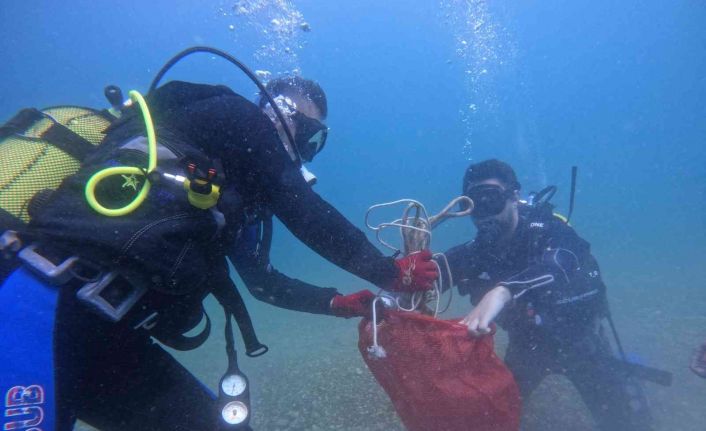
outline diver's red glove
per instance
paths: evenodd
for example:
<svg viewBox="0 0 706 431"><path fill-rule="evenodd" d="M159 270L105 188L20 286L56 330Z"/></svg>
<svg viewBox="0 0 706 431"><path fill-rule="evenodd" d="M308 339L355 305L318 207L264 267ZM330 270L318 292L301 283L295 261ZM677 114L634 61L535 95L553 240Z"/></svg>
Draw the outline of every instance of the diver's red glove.
<svg viewBox="0 0 706 431"><path fill-rule="evenodd" d="M393 283L390 290L394 291L405 292L425 291L431 289L435 280L439 277L438 269L436 263L432 261L432 254L427 248L419 252L410 254L402 258L394 261L399 270L398 276Z"/></svg>
<svg viewBox="0 0 706 431"><path fill-rule="evenodd" d="M333 298L331 302L331 311L334 316L347 318L356 317L365 317L371 315L371 306L375 296L370 290L362 290L361 291L348 295L338 295Z"/></svg>

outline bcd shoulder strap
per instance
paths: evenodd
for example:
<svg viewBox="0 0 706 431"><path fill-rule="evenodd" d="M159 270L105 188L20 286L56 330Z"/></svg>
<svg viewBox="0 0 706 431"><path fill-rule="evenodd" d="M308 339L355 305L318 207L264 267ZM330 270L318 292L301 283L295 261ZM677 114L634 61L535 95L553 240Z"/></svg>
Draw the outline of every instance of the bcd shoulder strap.
<svg viewBox="0 0 706 431"><path fill-rule="evenodd" d="M44 114L40 111L34 108L27 108L21 110L10 119L4 125L0 126L0 139L3 139L13 134L19 134L23 133L36 122L44 118Z"/></svg>
<svg viewBox="0 0 706 431"><path fill-rule="evenodd" d="M82 161L97 147L86 139L58 122L54 122L54 124L42 134L42 138L58 148L64 151L78 160Z"/></svg>
<svg viewBox="0 0 706 431"><path fill-rule="evenodd" d="M75 132L47 113L34 108L27 108L20 111L0 128L0 140L12 135L21 135L25 138L31 138L24 135L27 130L39 121L46 119L52 122L51 126L37 137L32 139L43 140L65 152L77 160L81 161L96 148L96 144L92 143L86 138ZM112 117L96 111L85 108L80 109L87 110L109 122L112 120ZM61 107L54 109L63 109Z"/></svg>

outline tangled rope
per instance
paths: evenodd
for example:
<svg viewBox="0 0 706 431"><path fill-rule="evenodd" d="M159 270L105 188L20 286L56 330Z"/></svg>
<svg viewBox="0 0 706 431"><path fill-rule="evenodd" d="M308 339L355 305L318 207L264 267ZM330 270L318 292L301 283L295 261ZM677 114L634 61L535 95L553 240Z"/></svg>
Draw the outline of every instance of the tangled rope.
<svg viewBox="0 0 706 431"><path fill-rule="evenodd" d="M411 199L403 199L374 205L368 208L365 217L365 223L368 228L375 231L377 240L384 246L399 254L408 255L417 253L424 249L429 249L431 245L432 231L445 220L470 215L474 207L473 201L465 196L460 196L450 201L438 214L430 217L424 205L418 201ZM453 286L452 274L446 256L442 253L433 253L433 260L439 272L439 279L435 281L432 290L425 292L401 293L392 294L381 290L372 305L373 345L367 349L371 355L378 358L382 358L386 356L385 350L377 344L377 304L381 299L387 307L395 307L400 310L425 312L436 317L448 309L452 300L452 289L449 288L448 300L443 309L439 311L444 285ZM388 222L383 222L373 226L369 221L372 212L381 208L396 206L401 204L405 205L401 218ZM400 234L402 249L390 244L382 237L382 233L389 228L398 228ZM454 206L461 203L466 204L467 208L461 211L453 211ZM434 307L429 307L430 303L434 303ZM440 262L443 262L443 271Z"/></svg>

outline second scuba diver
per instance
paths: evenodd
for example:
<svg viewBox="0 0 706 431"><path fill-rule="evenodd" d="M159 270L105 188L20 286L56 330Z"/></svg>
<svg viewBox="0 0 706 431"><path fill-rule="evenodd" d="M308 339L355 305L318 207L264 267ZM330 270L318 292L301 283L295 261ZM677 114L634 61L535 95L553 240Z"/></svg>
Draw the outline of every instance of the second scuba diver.
<svg viewBox="0 0 706 431"><path fill-rule="evenodd" d="M4 281L3 294L22 300L23 312L51 318L51 324L31 330L49 332L43 343L53 364L33 362L27 369L21 357L26 353L10 343L4 357L12 359L10 378L22 374L33 375L40 369L49 371L45 385L18 380L12 388L20 403L40 393L33 388L42 387L46 418L53 411L57 430L71 429L77 417L102 430L214 430L214 429L249 429L247 423L225 416L226 406L237 406L237 400L223 405L190 373L151 338L151 335L175 348L188 349L198 345L205 338L181 336L203 319L202 299L212 292L227 309L227 329L231 314L247 328L248 318L237 319L241 308L224 257L229 254L238 262L238 254L230 253L249 227L263 219L263 211L272 211L294 235L332 263L386 290L426 291L439 274L427 251L398 259L383 256L350 221L313 191L300 172L301 162L309 160L322 148L327 129L321 121L327 114L323 92L307 94L316 87L310 80L285 79L261 108L226 87L174 81L148 92L147 100L156 127L157 146L144 124L151 122L144 106L128 108L111 127L99 149L86 160L79 172L66 180L42 205L27 231L34 244L21 252L24 264ZM361 314L369 294L353 295L348 301L331 290L317 296L310 308L342 316ZM271 109L279 120L284 112L290 144L283 143L269 114ZM102 175L125 166L149 166L135 173ZM230 368L235 362L232 337L227 342ZM224 379L219 392L228 394Z"/></svg>
<svg viewBox="0 0 706 431"><path fill-rule="evenodd" d="M534 202L525 203L519 200L520 185L512 168L506 163L496 160L487 160L470 166L464 175L462 192L474 201L472 220L478 230L475 240L453 248L446 253L455 283L462 295L470 295L474 308L462 322L467 325L472 336L480 336L491 332L491 324L496 320L508 332L509 340L505 361L515 378L525 401L548 374L564 374L575 386L596 422L598 429L605 431L642 431L652 429L650 412L641 387L619 364L612 352L600 321L607 313L606 290L596 261L590 252L590 244L578 236L572 227L552 212L552 206L538 195Z"/></svg>

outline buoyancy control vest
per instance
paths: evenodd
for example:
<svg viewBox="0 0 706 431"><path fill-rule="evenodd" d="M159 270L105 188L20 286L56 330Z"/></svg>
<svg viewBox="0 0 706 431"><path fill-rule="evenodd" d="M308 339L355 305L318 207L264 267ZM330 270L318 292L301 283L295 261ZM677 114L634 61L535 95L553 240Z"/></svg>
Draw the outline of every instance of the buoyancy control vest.
<svg viewBox="0 0 706 431"><path fill-rule="evenodd" d="M58 106L41 110L30 108L22 110L0 128L0 158L5 162L0 178L0 247L5 255L0 261L0 274L4 280L20 263L15 253L35 240L50 247L49 255L57 257L76 256L99 267L118 271L119 275L143 290L153 290L166 295L185 295L184 299L199 305L177 304L200 310L200 299L214 287L204 283L213 271L209 269L218 254L217 244L206 244L216 237L224 222L217 211L204 211L189 205L189 198L181 186L155 180L155 191L144 207L130 217L120 220L112 230L107 228L116 220L98 215L86 207L83 193L79 190L85 182L85 173L98 166L119 163L142 166L147 152L144 138L137 134L126 140L124 124L130 123L133 111L129 111L118 121L119 113L74 106ZM207 170L213 166L208 157L173 138L165 131L159 135L163 139L159 148L160 168L164 171L188 176L188 169ZM106 180L97 191L106 200L118 201L138 189L140 179L117 177ZM218 295L223 301L238 304L243 300L229 300L230 291ZM254 334L250 324L246 321L245 332ZM185 323L190 327L177 329L190 329L197 321ZM114 139L105 137L117 130ZM249 347L260 345L254 340ZM56 191L66 181L66 187ZM195 343L181 343L188 347ZM223 290L236 288L230 285Z"/></svg>
<svg viewBox="0 0 706 431"><path fill-rule="evenodd" d="M222 256L217 239L225 223L222 214L214 208L206 210L191 205L181 183L177 184L159 178L134 175L113 175L102 181L96 189L96 199L108 207L118 207L132 200L146 180L152 183L149 195L135 211L124 217L107 217L97 212L85 201L84 189L89 178L98 171L110 166L144 166L147 157L145 136L114 137L109 134L101 148L94 153L77 173L69 178L44 206L43 211L35 217L30 226L44 241L69 250L83 260L116 271L135 285L173 295L180 295L193 292L203 287L218 256ZM209 158L161 130L158 147L159 169L172 175L186 177L189 165L203 165Z"/></svg>
<svg viewBox="0 0 706 431"><path fill-rule="evenodd" d="M138 121L131 121L132 112L128 111L110 129L102 144L43 206L41 212L29 223L32 234L49 249L58 250L59 254L74 256L87 263L124 280L140 292L154 292L144 299L172 297L178 308L188 307L201 317L201 299L210 292L236 317L249 353L264 349L256 337L241 298L228 276L225 264L223 247L230 239L221 237L226 218L216 206L205 209L196 206L178 178L214 176L213 181L221 184L225 181L219 161L211 158L167 129L159 129L157 146L158 170L149 175L110 175L95 188L95 198L106 207L119 207L134 199L145 181L150 181L152 187L147 197L136 209L125 216L109 217L95 211L85 199L85 184L97 172L111 166L145 166L148 155L147 142ZM173 333L179 333L190 329L198 320L176 318ZM115 320L121 319L125 312L106 306L101 310ZM238 213L237 203L243 201L229 196L227 214ZM88 289L86 293L88 302L104 302ZM189 349L201 343L180 342L184 347L174 346L174 342L166 342L176 348ZM163 312L160 325L164 323L168 309ZM193 308L186 302L195 302ZM180 328L181 319L186 326ZM229 189L228 194L238 194Z"/></svg>
<svg viewBox="0 0 706 431"><path fill-rule="evenodd" d="M58 188L65 178L77 172L85 158L93 152L105 137L105 132L116 117L106 111L77 106L63 105L43 109L27 108L20 111L0 127L0 159L2 166L0 175L0 281L5 279L20 263L15 254L21 246L22 241L20 233L52 192Z"/></svg>

